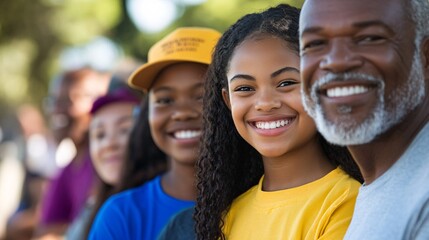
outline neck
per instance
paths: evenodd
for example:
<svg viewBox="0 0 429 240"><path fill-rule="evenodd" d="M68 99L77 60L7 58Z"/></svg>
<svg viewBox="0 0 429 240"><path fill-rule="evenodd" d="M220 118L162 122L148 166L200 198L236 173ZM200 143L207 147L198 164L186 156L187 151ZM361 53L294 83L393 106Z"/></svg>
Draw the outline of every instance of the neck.
<svg viewBox="0 0 429 240"><path fill-rule="evenodd" d="M79 165L79 164L83 164L84 160L87 156L89 152L89 146L88 139L85 135L84 139L81 139L83 140L77 143L75 142L76 151L76 155L74 159L73 158L73 163Z"/></svg>
<svg viewBox="0 0 429 240"><path fill-rule="evenodd" d="M429 96L425 98L427 99L414 110L400 123L392 127L386 132L377 137L376 139L366 144L349 146L348 148L359 167L364 179L366 185L370 184L387 171L394 163L398 161L402 154L404 153L416 136L426 124L429 119L429 111L427 110Z"/></svg>
<svg viewBox="0 0 429 240"><path fill-rule="evenodd" d="M289 152L279 157L263 157L264 171L264 180L262 188L265 191L276 191L300 186L316 180L324 176L335 168L328 160L316 138L315 140L298 149Z"/></svg>
<svg viewBox="0 0 429 240"><path fill-rule="evenodd" d="M74 121L69 131L69 136L73 141L76 145L78 147L83 144L87 144L88 140L88 132L89 120L90 120L89 116L85 116L75 120Z"/></svg>
<svg viewBox="0 0 429 240"><path fill-rule="evenodd" d="M162 176L161 183L163 189L167 194L175 198L183 200L195 200L196 198L195 172L195 167L190 164L176 163L178 162L172 159L170 169Z"/></svg>

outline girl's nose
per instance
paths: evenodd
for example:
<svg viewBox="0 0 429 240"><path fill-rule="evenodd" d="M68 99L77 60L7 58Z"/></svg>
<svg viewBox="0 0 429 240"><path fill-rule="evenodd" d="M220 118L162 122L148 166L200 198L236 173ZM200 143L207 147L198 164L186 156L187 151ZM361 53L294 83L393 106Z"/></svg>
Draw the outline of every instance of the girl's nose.
<svg viewBox="0 0 429 240"><path fill-rule="evenodd" d="M178 121L184 121L186 120L198 118L199 114L199 113L194 107L188 106L178 106L172 115L172 119Z"/></svg>
<svg viewBox="0 0 429 240"><path fill-rule="evenodd" d="M260 93L256 103L255 105L255 109L259 111L270 111L274 109L277 109L281 107L281 103L280 99L276 97L276 94L270 91L266 90L261 90L261 93Z"/></svg>

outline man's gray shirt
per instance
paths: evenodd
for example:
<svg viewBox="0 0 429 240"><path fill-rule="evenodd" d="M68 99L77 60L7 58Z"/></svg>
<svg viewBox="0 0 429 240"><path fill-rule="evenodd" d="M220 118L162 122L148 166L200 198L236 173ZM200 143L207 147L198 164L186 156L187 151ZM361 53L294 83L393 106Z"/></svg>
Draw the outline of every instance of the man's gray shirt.
<svg viewBox="0 0 429 240"><path fill-rule="evenodd" d="M426 124L399 160L386 172L372 183L361 187L357 199L354 214L351 223L344 239L351 240L369 240L422 239L429 240L429 124Z"/></svg>

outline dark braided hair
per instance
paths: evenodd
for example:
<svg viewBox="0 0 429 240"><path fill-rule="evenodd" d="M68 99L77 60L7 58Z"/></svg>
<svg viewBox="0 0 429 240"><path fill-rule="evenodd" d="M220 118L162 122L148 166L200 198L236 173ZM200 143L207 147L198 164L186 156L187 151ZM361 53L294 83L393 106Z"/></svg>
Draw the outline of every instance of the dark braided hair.
<svg viewBox="0 0 429 240"><path fill-rule="evenodd" d="M230 111L222 99L222 88L227 89L228 85L226 74L228 70L230 60L236 48L245 40L257 36L273 36L285 41L290 49L299 55L299 42L298 27L300 10L285 4L281 4L265 11L246 15L240 19L223 34L216 46L213 54L212 63L209 67L205 84L205 90L203 116L203 130L200 155L197 164L197 182L198 194L194 217L196 223L195 227L197 239L210 240L225 239L222 229L224 224L223 220L234 199L258 183L264 171L261 155L239 135L234 125ZM361 182L362 180L359 170L346 149L329 144L319 133L321 145L327 156L335 165L340 165L349 174Z"/></svg>

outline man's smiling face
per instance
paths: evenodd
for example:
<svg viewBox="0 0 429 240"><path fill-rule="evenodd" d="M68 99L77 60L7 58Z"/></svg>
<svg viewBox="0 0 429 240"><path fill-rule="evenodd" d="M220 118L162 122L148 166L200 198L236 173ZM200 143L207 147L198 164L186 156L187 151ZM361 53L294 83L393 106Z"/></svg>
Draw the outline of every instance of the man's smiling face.
<svg viewBox="0 0 429 240"><path fill-rule="evenodd" d="M347 1L339 0L315 1L309 0L304 5L301 17L301 66L303 86L302 90L305 108L315 120L318 128L328 141L342 145L352 145L368 143L380 134L386 132L399 122L423 100L425 88L420 53L409 39L415 39L414 22L407 16L406 7L402 0L393 0L387 4L380 0Z"/></svg>

